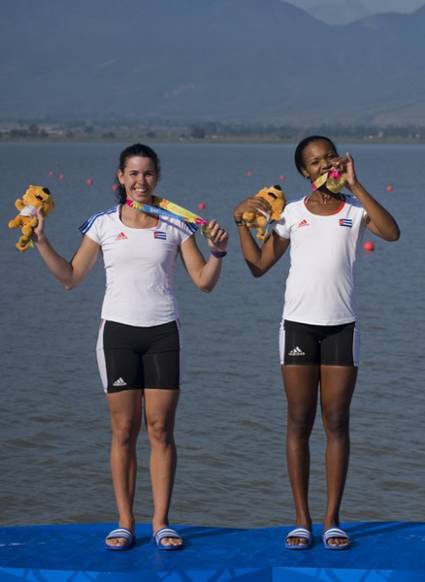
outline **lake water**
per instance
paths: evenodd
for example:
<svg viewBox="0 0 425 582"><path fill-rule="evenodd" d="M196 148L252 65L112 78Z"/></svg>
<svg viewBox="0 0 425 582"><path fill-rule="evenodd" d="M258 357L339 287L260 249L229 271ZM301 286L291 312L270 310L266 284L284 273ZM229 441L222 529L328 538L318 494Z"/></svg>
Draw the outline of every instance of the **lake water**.
<svg viewBox="0 0 425 582"><path fill-rule="evenodd" d="M104 283L101 261L80 287L67 294L49 274L34 249L22 255L14 247L19 231L7 229L7 221L15 215L14 202L30 183L49 186L57 205L47 224L47 233L59 252L69 259L79 244L78 226L91 214L114 205L114 194L111 187L118 156L125 144L1 144L1 269L2 327L0 432L0 524L12 524L114 521L115 511L109 469L109 417L96 366L95 347ZM188 369L180 400L176 431L179 459L171 516L173 522L240 527L276 525L293 521L293 509L284 455L285 406L277 354L277 339L288 260L285 256L263 279L253 279L242 259L231 211L236 202L285 176L283 187L290 201L306 193L306 182L295 172L292 145L213 145L160 144L155 147L162 160L163 174L157 193L195 210L200 200L206 203L205 217L217 217L231 232L230 252L223 262L223 275L215 291L207 296L195 288L180 265L178 271L178 296L188 358ZM425 313L423 307L425 236L424 232L425 146L350 145L361 181L397 218L403 235L398 243L387 243L366 234L376 245L375 253L360 253L358 268L362 341L360 372L352 406L352 454L342 513L343 520L425 520L424 492L425 474L423 419L425 411L424 364ZM320 521L325 508L324 437L319 414L312 437L311 506L314 521ZM148 521L152 512L145 431L140 437L140 462L136 509L137 521ZM90 187L84 182L89 176L95 182ZM198 236L202 250L206 242Z"/></svg>

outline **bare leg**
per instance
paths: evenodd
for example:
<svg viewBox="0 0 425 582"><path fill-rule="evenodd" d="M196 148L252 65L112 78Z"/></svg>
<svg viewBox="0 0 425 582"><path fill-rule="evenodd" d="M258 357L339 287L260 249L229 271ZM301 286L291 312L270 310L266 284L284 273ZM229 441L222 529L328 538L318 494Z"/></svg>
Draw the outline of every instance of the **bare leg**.
<svg viewBox="0 0 425 582"><path fill-rule="evenodd" d="M308 505L308 495L310 462L309 439L314 422L317 406L317 400L319 376L319 367L315 365L284 365L281 370L288 403L287 434L287 463L296 513L296 525L311 529L311 517ZM294 538L287 541L296 545L306 545L306 540L302 538Z"/></svg>
<svg viewBox="0 0 425 582"><path fill-rule="evenodd" d="M325 530L333 526L339 526L339 512L345 484L349 460L350 441L349 434L349 409L355 385L357 374L357 368L345 366L323 366L321 368L321 397L322 417L327 439L326 456L327 502L327 508L323 526ZM335 537L329 540L330 545L347 545L347 540Z"/></svg>
<svg viewBox="0 0 425 582"><path fill-rule="evenodd" d="M174 435L175 414L179 396L179 390L155 389L145 389L145 414L148 433L151 449L150 468L154 507L154 511L152 523L154 533L164 527L168 526L168 514L170 505L176 467L177 457ZM161 543L165 545L181 545L182 541L174 538L164 538Z"/></svg>
<svg viewBox="0 0 425 582"><path fill-rule="evenodd" d="M136 445L141 423L142 399L142 390L129 390L107 395L112 427L111 462L112 477L115 496L119 517L119 526L133 531L135 521L133 512L137 467ZM108 545L123 545L126 541L123 537L108 541Z"/></svg>

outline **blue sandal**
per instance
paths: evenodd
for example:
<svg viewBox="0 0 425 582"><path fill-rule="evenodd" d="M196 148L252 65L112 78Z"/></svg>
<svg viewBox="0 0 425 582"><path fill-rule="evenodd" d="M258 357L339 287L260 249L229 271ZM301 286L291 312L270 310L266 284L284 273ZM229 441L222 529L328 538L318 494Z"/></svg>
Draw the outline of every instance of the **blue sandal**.
<svg viewBox="0 0 425 582"><path fill-rule="evenodd" d="M166 527L159 530L152 535L152 540L156 545L159 550L181 550L183 547L183 541L181 537L173 528ZM182 540L182 544L178 545L165 544L161 541L166 538L171 538L178 539Z"/></svg>
<svg viewBox="0 0 425 582"><path fill-rule="evenodd" d="M306 550L311 548L313 541L313 537L311 531L303 527L299 527L292 530L286 535L285 540L285 548L291 550ZM289 538L301 538L306 540L306 542L302 544L293 544L289 543Z"/></svg>
<svg viewBox="0 0 425 582"><path fill-rule="evenodd" d="M335 551L350 549L351 547L351 541L349 535L343 530L338 527L332 527L324 532L322 538L325 549L332 550L337 550ZM330 544L329 540L334 538L340 538L346 541L345 545Z"/></svg>
<svg viewBox="0 0 425 582"><path fill-rule="evenodd" d="M105 549L113 551L123 551L131 549L135 543L136 539L134 533L130 530L126 528L118 528L113 530L109 533L105 539ZM113 539L123 539L126 541L122 544L107 544L108 540L112 540Z"/></svg>

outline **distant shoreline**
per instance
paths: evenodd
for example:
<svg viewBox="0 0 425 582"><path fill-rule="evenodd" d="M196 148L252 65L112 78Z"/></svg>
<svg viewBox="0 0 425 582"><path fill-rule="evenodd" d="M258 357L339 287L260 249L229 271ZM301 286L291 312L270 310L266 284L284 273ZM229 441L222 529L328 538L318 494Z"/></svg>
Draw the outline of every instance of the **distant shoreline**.
<svg viewBox="0 0 425 582"><path fill-rule="evenodd" d="M239 137L234 136L213 138L208 137L200 139L176 137L150 137L141 134L139 135L135 134L130 136L119 136L112 138L107 138L99 136L85 137L80 136L73 138L60 137L60 138L45 137L41 138L37 137L0 138L0 144L8 145L17 144L85 144L91 143L96 144L140 142L144 143L157 144L163 143L189 145L234 144L250 144L289 145L298 143L298 138L279 139L273 136ZM420 139L408 138L365 138L339 135L335 139L331 132L325 132L340 143L358 145L425 145L425 137ZM306 136L312 132L306 132Z"/></svg>
<svg viewBox="0 0 425 582"><path fill-rule="evenodd" d="M425 144L425 126L410 125L402 126L392 126L328 124L291 126L291 125L227 123L202 121L182 123L163 121L156 123L102 122L89 120L50 122L40 120L31 122L20 120L10 121L0 120L0 143L119 143L140 142L151 143L202 144L295 144L308 135L327 135L339 143L366 144Z"/></svg>

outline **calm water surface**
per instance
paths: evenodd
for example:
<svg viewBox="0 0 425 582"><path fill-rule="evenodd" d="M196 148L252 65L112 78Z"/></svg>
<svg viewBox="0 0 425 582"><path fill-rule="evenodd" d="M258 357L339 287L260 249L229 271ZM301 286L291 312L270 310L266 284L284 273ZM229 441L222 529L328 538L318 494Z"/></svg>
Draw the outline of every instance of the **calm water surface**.
<svg viewBox="0 0 425 582"><path fill-rule="evenodd" d="M119 153L126 144L1 144L1 249L2 345L0 426L2 445L0 449L0 524L12 524L111 521L116 518L109 472L109 418L96 367L95 348L105 277L100 263L81 286L68 294L50 277L35 250L20 255L14 246L19 233L6 229L7 221L15 215L14 201L30 183L47 185L55 195L56 209L48 219L47 232L59 252L69 259L79 244L78 226L94 212L113 206L112 178ZM242 259L230 212L237 201L285 177L283 186L290 201L306 193L306 184L292 167L293 145L157 145L164 169L158 193L195 210L199 201L206 202L205 216L218 218L231 232L232 240L220 283L211 296L201 293L192 285L180 264L178 271L178 295L189 366L179 405L176 434L179 451L179 462L171 516L174 522L226 526L266 526L292 522L293 512L284 454L285 407L277 353L277 339L288 259L284 257L262 280L252 279ZM358 277L362 339L361 368L352 407L352 457L342 512L343 520L425 520L424 493L425 471L423 424L425 408L424 381L425 373L424 352L425 318L423 305L425 146L364 146L351 146L361 181L397 217L403 234L398 243L386 243L367 235L376 245L376 252L359 256ZM319 414L312 438L311 502L314 519L319 521L325 508L324 438ZM137 498L137 520L148 521L151 513L147 440L144 432L140 440L140 465ZM95 183L89 188L84 181L90 176Z"/></svg>

